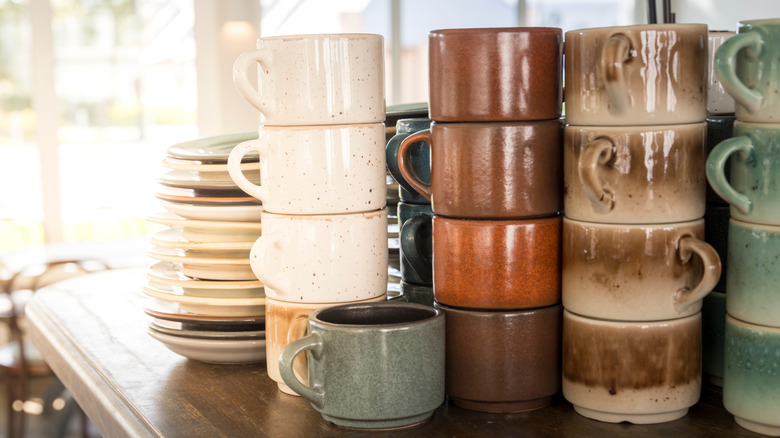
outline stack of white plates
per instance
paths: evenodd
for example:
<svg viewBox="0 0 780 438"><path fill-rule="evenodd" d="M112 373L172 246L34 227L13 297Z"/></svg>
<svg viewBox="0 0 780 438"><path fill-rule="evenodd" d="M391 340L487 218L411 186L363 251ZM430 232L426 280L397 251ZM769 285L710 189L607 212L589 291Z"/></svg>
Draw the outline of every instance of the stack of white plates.
<svg viewBox="0 0 780 438"><path fill-rule="evenodd" d="M235 186L227 170L227 161L230 151L240 142L256 138L258 134L240 134L206 138L171 146L162 164L169 169L160 179L160 188L156 195L167 212L153 214L148 220L165 227L152 235L148 255L157 262L149 267L143 291L149 298L144 309L151 317L148 329L150 335L178 354L193 359L213 363L241 363L262 362L265 357L264 309L265 297L263 285L252 272L249 261L250 249L261 233L261 203ZM259 184L258 157L249 155L242 164L249 180Z"/></svg>

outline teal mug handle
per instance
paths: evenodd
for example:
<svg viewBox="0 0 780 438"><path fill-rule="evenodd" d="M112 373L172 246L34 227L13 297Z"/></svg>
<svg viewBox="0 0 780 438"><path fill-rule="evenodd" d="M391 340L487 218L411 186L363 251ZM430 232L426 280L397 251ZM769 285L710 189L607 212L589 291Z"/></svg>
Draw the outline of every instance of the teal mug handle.
<svg viewBox="0 0 780 438"><path fill-rule="evenodd" d="M406 180L401 173L398 163L398 150L402 141L413 133L396 133L388 142L386 146L386 161L389 172L398 183L398 184L411 193L415 193L416 191Z"/></svg>
<svg viewBox="0 0 780 438"><path fill-rule="evenodd" d="M759 54L763 45L762 36L757 32L746 32L734 36L726 40L716 52L715 61L715 71L717 76L726 92L747 109L749 113L754 113L759 110L764 98L763 94L758 90L748 88L738 77L736 71L736 60L738 52L744 48L748 48L752 50L755 57Z"/></svg>
<svg viewBox="0 0 780 438"><path fill-rule="evenodd" d="M722 198L743 214L749 214L752 209L752 201L747 195L737 192L729 182L726 177L725 172L725 168L728 158L735 153L739 152L748 156L752 153L753 145L750 137L744 135L727 139L718 144L710 153L707 159L706 166L706 175L712 189Z"/></svg>
<svg viewBox="0 0 780 438"><path fill-rule="evenodd" d="M323 343L322 339L318 334L314 333L294 341L285 348L279 358L279 370L282 378L289 388L308 400L318 409L322 409L324 402L324 390L319 386L309 386L302 383L296 376L293 367L294 362L297 355L309 350L314 358L318 359L321 357L323 349Z"/></svg>
<svg viewBox="0 0 780 438"><path fill-rule="evenodd" d="M400 243L404 256L420 278L426 280L430 278L431 274L431 265L432 261L429 254L424 254L424 252L420 247L422 243L415 239L421 227L430 223L431 219L428 215L419 214L404 223L400 234Z"/></svg>

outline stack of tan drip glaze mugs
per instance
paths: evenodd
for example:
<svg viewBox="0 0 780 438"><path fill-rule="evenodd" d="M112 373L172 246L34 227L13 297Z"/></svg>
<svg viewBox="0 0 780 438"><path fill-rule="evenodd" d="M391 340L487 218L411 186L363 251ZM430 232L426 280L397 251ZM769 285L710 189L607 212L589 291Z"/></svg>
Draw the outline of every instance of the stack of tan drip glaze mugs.
<svg viewBox="0 0 780 438"><path fill-rule="evenodd" d="M560 253L562 196L561 123L562 30L557 28L440 29L429 33L429 76L431 128L405 137L397 152L399 170L410 186L432 202L434 307L443 310L446 317L446 393L454 404L468 409L496 412L515 412L547 406L560 388ZM430 184L418 176L415 151L422 143L430 147Z"/></svg>
<svg viewBox="0 0 780 438"><path fill-rule="evenodd" d="M564 200L562 298L564 308L563 329L563 394L581 415L607 422L659 423L680 418L698 401L701 387L701 301L718 282L721 267L717 252L703 240L706 190L705 155L708 26L701 24L659 24L574 30L567 32L565 45L566 117L564 140Z"/></svg>
<svg viewBox="0 0 780 438"><path fill-rule="evenodd" d="M309 313L338 304L386 300L388 267L385 142L384 55L383 39L380 35L358 34L334 34L260 38L257 50L239 55L234 66L234 79L240 92L263 116L258 139L239 144L231 153L228 164L230 174L238 186L263 202L263 233L251 249L250 260L252 270L265 285L266 305L267 372L283 392L295 394L283 381L279 372L279 357L285 346L306 334ZM252 151L258 152L260 185L252 184L239 168L241 157ZM308 367L303 354L296 359L295 370L302 382L308 383ZM259 84L257 90L248 82L247 69L254 64L258 65Z"/></svg>
<svg viewBox="0 0 780 438"><path fill-rule="evenodd" d="M726 311L723 374L723 400L725 408L734 415L739 425L752 431L773 436L780 436L780 169L780 33L780 18L741 22L737 35L722 43L715 56L715 70L724 88L736 101L733 136L716 145L707 159L707 177L714 191L731 205L728 232L728 260L726 286ZM726 162L730 162L730 175L726 174Z"/></svg>

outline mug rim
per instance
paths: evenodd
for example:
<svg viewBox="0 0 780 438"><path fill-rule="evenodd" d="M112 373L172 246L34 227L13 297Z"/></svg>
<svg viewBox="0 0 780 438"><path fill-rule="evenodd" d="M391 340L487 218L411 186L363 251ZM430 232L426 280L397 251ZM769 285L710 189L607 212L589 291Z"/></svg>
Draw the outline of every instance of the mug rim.
<svg viewBox="0 0 780 438"><path fill-rule="evenodd" d="M564 215L563 220L564 223L568 222L574 225L583 226L594 228L607 229L629 229L633 230L654 229L660 229L673 228L687 226L703 226L705 222L703 217L688 221L664 222L642 223L615 223L595 222L573 219Z"/></svg>
<svg viewBox="0 0 780 438"><path fill-rule="evenodd" d="M374 210L362 212L345 212L333 213L311 214L300 214L278 213L270 212L264 209L261 213L261 225L262 223L262 218L268 216L282 218L287 218L291 220L331 221L342 218L347 219L350 217L356 217L361 216L367 219L371 219L378 217L385 216L388 212L387 206L382 207L382 208Z"/></svg>
<svg viewBox="0 0 780 438"><path fill-rule="evenodd" d="M660 328L666 326L670 327L678 325L683 325L694 319L702 318L702 311L700 310L688 316L671 318L659 320L646 321L628 320L617 320L598 318L588 316L584 316L565 308L563 310L563 318L569 318L575 321L587 324L607 326L616 328L644 326Z"/></svg>
<svg viewBox="0 0 780 438"><path fill-rule="evenodd" d="M448 28L436 29L429 31L428 35L429 37L438 36L465 34L469 35L477 33L489 34L508 33L513 33L518 34L529 33L544 34L548 33L561 34L563 33L562 28L549 26L530 26L528 27L482 27L460 28Z"/></svg>
<svg viewBox="0 0 780 438"><path fill-rule="evenodd" d="M605 26L601 27L585 28L570 30L566 32L567 40L569 35L573 35L577 34L581 35L588 34L602 33L608 30L618 33L625 31L630 32L649 30L664 30L666 31L677 30L702 28L707 34L708 25L704 23L660 23L656 24L639 24L615 26Z"/></svg>
<svg viewBox="0 0 780 438"><path fill-rule="evenodd" d="M258 44L263 41L276 41L281 40L285 41L290 40L308 40L344 38L345 39L353 39L376 38L384 40L384 36L380 34L355 32L355 33L346 32L348 33L325 33L303 34L261 36L257 40Z"/></svg>
<svg viewBox="0 0 780 438"><path fill-rule="evenodd" d="M751 222L731 217L730 216L729 221L729 225L733 225L747 230L755 229L772 232L780 234L780 225Z"/></svg>
<svg viewBox="0 0 780 438"><path fill-rule="evenodd" d="M417 303L388 301L386 302L376 302L350 303L327 307L315 310L309 316L309 323L318 327L332 331L344 331L348 332L369 330L370 331L392 331L407 330L431 324L436 321L444 319L444 313L439 309L429 306ZM367 309L372 310L380 308L411 309L418 311L430 312L431 314L424 318L394 323L374 324L357 324L337 323L320 319L320 314L325 313L355 309Z"/></svg>
<svg viewBox="0 0 780 438"><path fill-rule="evenodd" d="M566 130L575 129L589 131L614 130L629 132L647 132L670 131L675 131L706 127L707 125L706 120L700 122L677 124L645 125L594 125L572 124L566 124L564 128ZM769 125L777 125L775 124L768 124Z"/></svg>
<svg viewBox="0 0 780 438"><path fill-rule="evenodd" d="M328 125L267 125L263 123L258 126L258 135L265 131L297 131L301 132L310 131L314 132L329 131L340 129L354 129L375 128L381 126L383 130L386 124L383 122L377 122L373 123L343 123Z"/></svg>
<svg viewBox="0 0 780 438"><path fill-rule="evenodd" d="M758 324L751 323L737 318L732 315L727 313L726 318L726 323L736 326L742 329L757 332L766 333L770 335L770 336L775 335L780 336L780 327L776 327Z"/></svg>

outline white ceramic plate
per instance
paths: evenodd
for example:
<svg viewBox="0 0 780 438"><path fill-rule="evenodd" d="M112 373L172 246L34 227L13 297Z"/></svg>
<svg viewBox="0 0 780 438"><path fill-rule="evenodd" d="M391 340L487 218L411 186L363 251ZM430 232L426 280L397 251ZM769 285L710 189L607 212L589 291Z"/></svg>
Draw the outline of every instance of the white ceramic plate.
<svg viewBox="0 0 780 438"><path fill-rule="evenodd" d="M179 287L160 284L152 281L147 281L143 287L145 293L156 298L180 303L203 304L223 306L261 306L265 305L266 299L264 291L257 292L253 289L222 290L216 289L195 289L196 293L194 294L189 291Z"/></svg>
<svg viewBox="0 0 780 438"><path fill-rule="evenodd" d="M199 220L216 221L245 222L260 221L263 209L262 205L230 205L226 206L218 205L201 205L160 201L160 203L165 209L174 214L184 218Z"/></svg>
<svg viewBox="0 0 780 438"><path fill-rule="evenodd" d="M236 326L251 326L264 325L265 319L265 310L263 306L258 313L253 315L233 315L221 316L197 314L182 310L177 302L172 302L156 299L148 296L144 304L144 311L150 316L160 319L165 319L178 322L199 324L205 326L229 327Z"/></svg>
<svg viewBox="0 0 780 438"><path fill-rule="evenodd" d="M221 316L219 317L232 316L232 317L258 315L265 312L265 298L217 298L195 297L177 294L152 287L147 284L143 288L143 292L147 295L160 300L179 303L179 308L183 311L200 315Z"/></svg>
<svg viewBox="0 0 780 438"><path fill-rule="evenodd" d="M232 281L243 280L257 280L249 264L248 252L245 252L247 257L232 258L228 257L224 258L204 257L200 254L194 254L191 252L182 255L185 251L175 251L168 248L154 247L146 253L148 256L156 260L174 263L183 274L189 277L206 280L228 280Z"/></svg>
<svg viewBox="0 0 780 438"><path fill-rule="evenodd" d="M226 164L231 150L241 142L258 138L258 132L250 132L246 133L224 135L202 138L196 140L184 142L170 146L167 151L168 156L172 158L184 160L195 161L206 164ZM248 154L243 161L258 161L258 155L256 154Z"/></svg>
<svg viewBox="0 0 780 438"><path fill-rule="evenodd" d="M235 204L239 205L244 204L250 204L261 205L260 201L254 197L248 196L243 192L239 193L235 191L222 191L200 190L160 186L159 190L154 194L158 199L170 202L198 204L231 205Z"/></svg>
<svg viewBox="0 0 780 438"><path fill-rule="evenodd" d="M197 339L174 336L157 331L151 328L146 328L149 335L163 344L173 352L190 359L217 364L236 364L259 363L265 361L266 351L266 339L238 340Z"/></svg>
<svg viewBox="0 0 780 438"><path fill-rule="evenodd" d="M158 213L148 217L147 221L176 228L182 230L182 237L188 240L208 242L249 241L256 241L261 234L261 221L245 222L217 221L190 219L184 218L173 214L169 212Z"/></svg>
<svg viewBox="0 0 780 438"><path fill-rule="evenodd" d="M158 181L161 185L178 188L204 189L213 190L235 190L237 186L232 179L228 172L209 172L203 173L195 171L177 170L172 170L165 173ZM259 172L256 177L250 178L253 183L260 184Z"/></svg>
<svg viewBox="0 0 780 438"><path fill-rule="evenodd" d="M265 330L228 331L216 330L189 329L186 324L154 318L150 318L149 327L162 333L177 336L201 339L220 339L227 340L231 339L235 340L242 339L265 339Z"/></svg>
<svg viewBox="0 0 780 438"><path fill-rule="evenodd" d="M201 250L250 250L255 241L209 242L195 241L184 238L181 230L169 228L167 229L159 230L153 233L150 238L150 242L155 245L162 247L169 248Z"/></svg>
<svg viewBox="0 0 780 438"><path fill-rule="evenodd" d="M209 164L196 161L179 159L168 156L163 161L163 166L170 169L178 170L204 172L228 172L227 164ZM242 162L240 167L242 171L251 171L259 169L259 164L256 162Z"/></svg>
<svg viewBox="0 0 780 438"><path fill-rule="evenodd" d="M147 278L157 283L173 286L181 287L186 290L201 289L221 289L226 290L249 289L260 289L264 287L263 283L257 279L240 281L230 281L220 280L216 281L197 279L186 276L179 270L178 266L169 262L160 261L153 264L147 270Z"/></svg>

